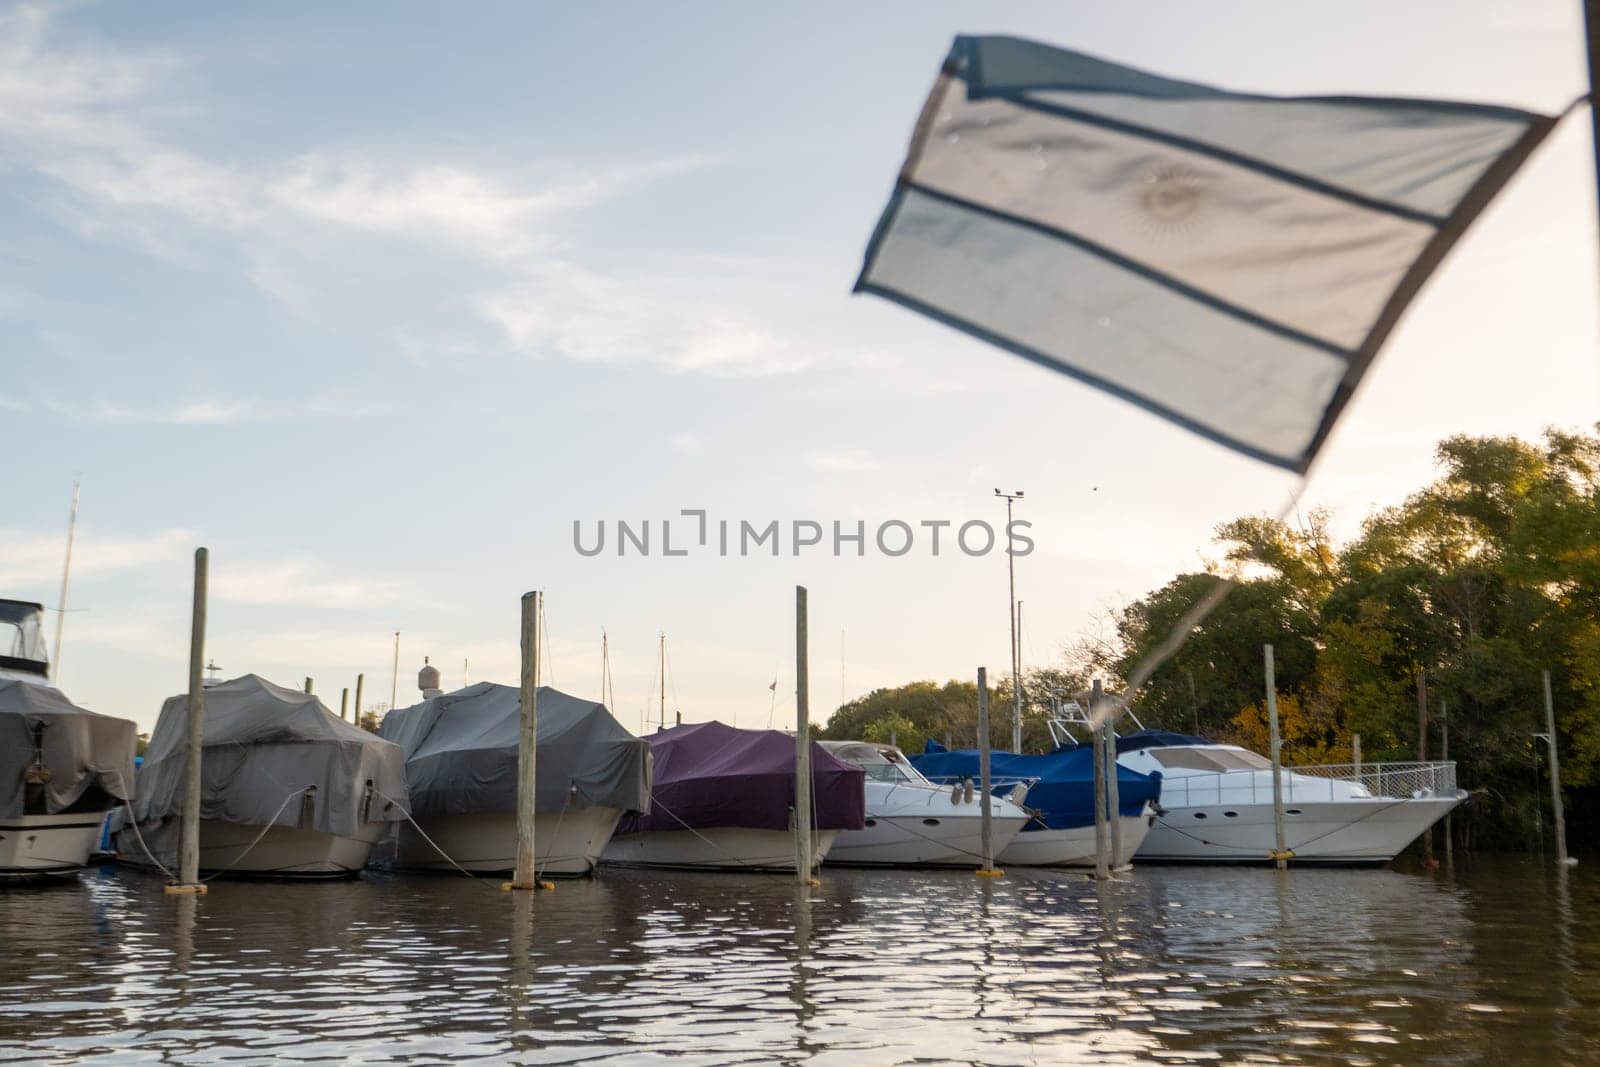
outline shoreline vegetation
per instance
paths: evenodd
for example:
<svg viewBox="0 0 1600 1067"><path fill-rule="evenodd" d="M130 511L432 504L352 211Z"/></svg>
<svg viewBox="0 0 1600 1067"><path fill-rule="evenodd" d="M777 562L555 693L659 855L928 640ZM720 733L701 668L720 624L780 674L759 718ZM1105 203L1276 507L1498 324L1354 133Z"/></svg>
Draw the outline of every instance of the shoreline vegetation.
<svg viewBox="0 0 1600 1067"><path fill-rule="evenodd" d="M1546 430L1542 439L1454 436L1437 445L1437 477L1400 504L1369 514L1355 538L1336 545L1325 510L1287 523L1254 515L1222 523L1214 533L1222 557L1215 570L1180 574L1112 613L1103 633L1072 642L1056 664L1023 672L1024 750L1047 751L1051 693L1074 696L1100 676L1112 690L1225 573L1237 583L1136 695L1130 706L1146 726L1191 732L1265 752L1267 745L1260 646L1274 644L1285 763L1292 765L1351 761L1353 735L1360 734L1365 762L1418 759L1418 676L1425 678L1428 759L1440 759L1443 713L1448 712L1450 755L1471 798L1451 820L1458 849L1535 849L1547 794L1548 754L1532 735L1543 730L1542 669L1551 673L1567 806L1578 811L1600 793L1600 427L1590 431ZM870 693L837 708L820 737L898 743L915 751L927 737L969 746L976 742L977 695L974 683L919 681ZM1592 849L1600 838L1585 820L1574 820L1568 832L1575 850ZM991 744L1010 746L1010 714L993 715ZM1012 683L1007 678L991 689L991 707L1010 708Z"/></svg>

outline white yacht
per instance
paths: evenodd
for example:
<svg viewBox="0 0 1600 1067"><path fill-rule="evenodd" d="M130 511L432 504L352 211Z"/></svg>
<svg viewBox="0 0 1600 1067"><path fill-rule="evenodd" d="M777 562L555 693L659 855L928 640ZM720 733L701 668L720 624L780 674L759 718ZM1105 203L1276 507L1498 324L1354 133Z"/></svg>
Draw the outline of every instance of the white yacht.
<svg viewBox="0 0 1600 1067"><path fill-rule="evenodd" d="M1271 761L1237 745L1212 743L1202 738L1151 729L1117 738L1120 765L1145 773L1161 772L1160 814L1135 855L1140 862L1257 863L1268 861L1275 847ZM1328 865L1377 865L1388 862L1468 795L1456 787L1454 762L1406 762L1283 767L1280 772L1285 818L1285 841L1294 861Z"/></svg>
<svg viewBox="0 0 1600 1067"><path fill-rule="evenodd" d="M134 722L102 715L74 706L50 680L42 630L43 606L32 602L0 599L0 879L70 874L86 866L100 839L108 809L132 796L136 729Z"/></svg>
<svg viewBox="0 0 1600 1067"><path fill-rule="evenodd" d="M946 787L933 784L920 774L897 747L864 742L821 742L824 748L839 759L865 771L866 817L864 829L840 831L825 861L831 864L890 866L975 867L982 865L981 836L982 808L975 791L958 782ZM991 844L998 860L1029 821L1029 813L1010 800L991 796Z"/></svg>

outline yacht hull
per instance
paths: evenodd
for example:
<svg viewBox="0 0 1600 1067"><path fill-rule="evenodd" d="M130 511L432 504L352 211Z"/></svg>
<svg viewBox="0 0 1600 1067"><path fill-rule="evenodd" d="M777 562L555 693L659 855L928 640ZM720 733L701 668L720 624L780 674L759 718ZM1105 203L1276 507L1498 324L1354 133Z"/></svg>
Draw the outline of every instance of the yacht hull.
<svg viewBox="0 0 1600 1067"><path fill-rule="evenodd" d="M863 866L911 866L974 868L982 865L981 816L969 808L959 814L935 814L925 811L896 815L879 814L869 809L868 826L862 830L841 831L826 860L829 864ZM991 820L991 838L997 860L1020 833L1027 820L1026 816L994 816Z"/></svg>
<svg viewBox="0 0 1600 1067"><path fill-rule="evenodd" d="M477 873L509 872L515 868L517 845L517 818L515 812L482 812L433 816L416 819L421 829L439 848L432 846L410 823L400 823L395 865L396 869L444 872L460 868ZM540 874L577 876L593 872L623 813L611 807L592 807L535 816L535 868ZM441 850L454 861L454 865L439 855Z"/></svg>
<svg viewBox="0 0 1600 1067"><path fill-rule="evenodd" d="M691 869L795 870L795 835L790 831L725 827L692 830L656 831L613 836L601 855L601 863L628 866ZM819 830L813 833L813 865L821 863L834 844L839 831Z"/></svg>
<svg viewBox="0 0 1600 1067"><path fill-rule="evenodd" d="M70 874L85 867L99 842L106 816L104 812L84 812L75 814L25 815L0 819L0 879Z"/></svg>
<svg viewBox="0 0 1600 1067"><path fill-rule="evenodd" d="M1372 866L1388 862L1464 799L1464 793L1453 796L1409 798L1374 797L1331 801L1299 801L1285 807L1292 813L1285 816L1286 842L1296 862L1326 865ZM1234 804L1168 808L1158 818L1135 855L1138 862L1185 863L1270 863L1275 840L1272 804Z"/></svg>
<svg viewBox="0 0 1600 1067"><path fill-rule="evenodd" d="M201 820L199 867L203 873L219 873L244 877L331 878L355 876L367 863L374 846L390 826L385 822L368 822L354 835L339 835L294 827L272 826L262 835L262 826L209 820ZM146 847L169 868L176 869L179 820L175 816L157 825L148 823L138 827ZM131 826L118 831L116 838L118 857L122 862L153 869Z"/></svg>
<svg viewBox="0 0 1600 1067"><path fill-rule="evenodd" d="M1095 826L1060 829L1025 830L1017 835L999 857L1000 864L1006 866L1093 867L1096 862L1096 843ZM1151 831L1153 815L1120 816L1122 848L1115 858L1113 866L1124 866L1131 862Z"/></svg>

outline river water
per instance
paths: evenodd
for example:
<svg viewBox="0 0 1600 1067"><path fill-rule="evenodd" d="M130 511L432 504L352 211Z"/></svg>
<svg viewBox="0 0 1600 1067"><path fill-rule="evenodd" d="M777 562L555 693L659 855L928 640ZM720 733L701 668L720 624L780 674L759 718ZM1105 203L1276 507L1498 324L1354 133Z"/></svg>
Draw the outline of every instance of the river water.
<svg viewBox="0 0 1600 1067"><path fill-rule="evenodd" d="M994 882L960 872L827 870L805 906L784 877L607 870L536 895L502 893L496 880L378 875L332 884L215 882L205 898L164 896L156 879L109 867L56 887L0 890L0 1062L81 1063L633 1062L1006 1063L1600 1063L1600 871L1582 866L1563 878L1530 859L1489 857L1443 872L1141 868L1105 885L1071 872L1013 870Z"/></svg>

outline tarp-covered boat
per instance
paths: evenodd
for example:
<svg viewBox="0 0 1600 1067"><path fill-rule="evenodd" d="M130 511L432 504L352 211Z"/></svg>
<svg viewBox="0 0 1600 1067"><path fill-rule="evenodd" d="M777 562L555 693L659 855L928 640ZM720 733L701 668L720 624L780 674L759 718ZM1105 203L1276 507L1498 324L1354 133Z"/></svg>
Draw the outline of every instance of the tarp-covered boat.
<svg viewBox="0 0 1600 1067"><path fill-rule="evenodd" d="M1006 796L1020 785L1027 787L1022 803L1034 816L998 857L1002 865L1089 866L1095 863L1093 747L1067 747L1040 756L991 751L991 791ZM1122 850L1113 860L1118 866L1130 862L1149 830L1160 797L1161 774L1146 774L1119 765L1117 775ZM975 749L950 751L930 739L923 753L911 759L918 771L934 782L951 782L979 776L979 752Z"/></svg>
<svg viewBox="0 0 1600 1067"><path fill-rule="evenodd" d="M520 690L484 681L389 714L381 724L380 735L399 744L405 752L412 813L422 833L408 823L399 828L396 866L443 871L457 865L471 871L508 871L514 868L517 848L516 805L519 760ZM650 803L651 750L647 742L630 734L602 704L541 686L537 695L537 730L535 851L536 867L540 874L583 874L591 870L625 812L648 812Z"/></svg>
<svg viewBox="0 0 1600 1067"><path fill-rule="evenodd" d="M795 799L796 739L779 731L739 729L716 721L672 727L648 736L654 762L650 812L625 817L603 855L604 862L646 866L712 868L794 869L796 864L792 816ZM812 782L813 864L820 863L840 830L861 829L865 824L864 772L840 760L814 741L811 746Z"/></svg>
<svg viewBox="0 0 1600 1067"><path fill-rule="evenodd" d="M202 727L200 870L271 876L330 876L354 874L365 865L372 848L393 821L402 820L408 802L403 749L338 718L311 694L276 685L252 674L205 688ZM181 694L165 701L138 775L134 814L138 826L122 826L116 835L119 858L148 866L150 857L175 870L183 793L188 697Z"/></svg>
<svg viewBox="0 0 1600 1067"><path fill-rule="evenodd" d="M102 715L74 705L50 682L41 622L44 608L36 603L0 599L0 877L67 874L85 866L98 840L107 809L133 796L136 727L133 721Z"/></svg>

